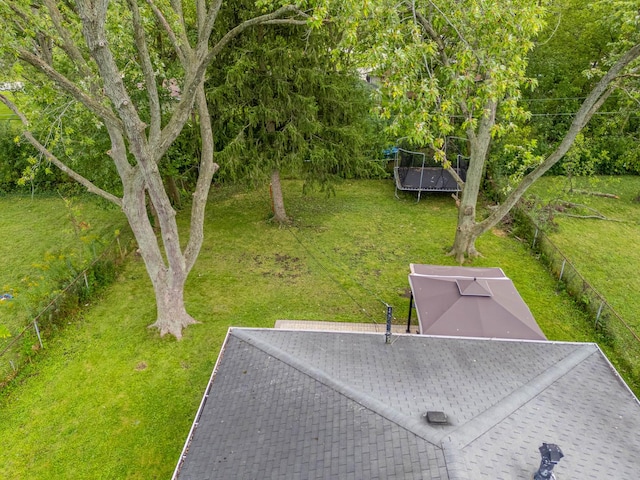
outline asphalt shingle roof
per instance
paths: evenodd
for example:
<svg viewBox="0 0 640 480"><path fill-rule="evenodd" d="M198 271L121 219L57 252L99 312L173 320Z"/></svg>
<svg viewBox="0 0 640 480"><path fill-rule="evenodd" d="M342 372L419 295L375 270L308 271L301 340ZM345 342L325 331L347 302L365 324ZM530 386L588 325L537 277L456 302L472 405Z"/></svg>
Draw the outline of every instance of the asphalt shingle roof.
<svg viewBox="0 0 640 480"><path fill-rule="evenodd" d="M540 462L538 448L543 442L559 444L565 455L556 469L560 478L601 478L636 479L640 466L640 405L594 344L488 340L398 335L390 345L384 343L384 335L249 329L231 329L218 363L218 367L179 472L178 479L350 478L455 479L530 479ZM439 427L425 422L425 411L444 411L451 424Z"/></svg>

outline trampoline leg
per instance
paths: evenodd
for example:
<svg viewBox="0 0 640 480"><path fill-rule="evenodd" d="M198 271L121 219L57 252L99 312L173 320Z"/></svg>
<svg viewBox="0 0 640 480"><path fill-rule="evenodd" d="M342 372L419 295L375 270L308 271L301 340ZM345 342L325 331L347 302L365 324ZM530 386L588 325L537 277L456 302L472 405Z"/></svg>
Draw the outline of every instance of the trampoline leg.
<svg viewBox="0 0 640 480"><path fill-rule="evenodd" d="M411 320L413 304L413 293L411 293L410 298L409 310L407 322L407 328L406 333L411 333L410 330Z"/></svg>

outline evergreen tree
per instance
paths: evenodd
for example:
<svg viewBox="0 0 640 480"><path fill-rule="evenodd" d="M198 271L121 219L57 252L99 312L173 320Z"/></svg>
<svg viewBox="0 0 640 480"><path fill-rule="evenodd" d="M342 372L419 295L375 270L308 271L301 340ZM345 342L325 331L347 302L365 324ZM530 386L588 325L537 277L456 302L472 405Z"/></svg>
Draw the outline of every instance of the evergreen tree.
<svg viewBox="0 0 640 480"><path fill-rule="evenodd" d="M236 40L235 45L211 72L207 96L213 114L220 167L219 177L261 185L271 181L274 221L287 222L280 182L280 174L303 178L307 184L328 188L336 177L367 176L377 170L370 157L381 150L382 142L370 113L372 98L370 87L358 77L347 53L335 49L340 37L336 27L329 25L313 32L305 26L270 26L257 28ZM240 23L252 10L236 8L226 16L233 23Z"/></svg>

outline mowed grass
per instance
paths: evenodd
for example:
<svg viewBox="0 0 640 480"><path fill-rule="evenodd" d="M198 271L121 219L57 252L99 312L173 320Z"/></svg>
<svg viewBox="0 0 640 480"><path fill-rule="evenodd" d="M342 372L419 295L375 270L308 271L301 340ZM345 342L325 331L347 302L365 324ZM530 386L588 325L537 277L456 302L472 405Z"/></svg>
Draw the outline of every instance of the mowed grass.
<svg viewBox="0 0 640 480"><path fill-rule="evenodd" d="M409 262L453 265L445 250L452 243L457 209L449 196L428 196L418 203L410 195L395 199L391 180L343 182L333 198L318 194L302 196L300 182L285 182L285 200L295 223L289 228L280 228L268 221L269 203L266 190L251 191L217 189L211 192L206 224L206 241L186 289L187 308L201 323L188 328L180 342L145 327L154 321L155 310L150 283L141 260L133 255L116 283L77 321L49 341L38 362L28 368L0 398L0 478L168 479L173 471L229 326L272 327L277 319L304 319L355 322L384 322L385 302L393 306L397 323L406 322ZM482 237L477 244L484 255L473 266L499 266L511 277L548 337L559 340L591 340L583 315L563 292L556 292L556 283L522 244L497 230Z"/></svg>
<svg viewBox="0 0 640 480"><path fill-rule="evenodd" d="M18 120L16 116L4 103L0 102L0 121L14 120ZM3 91L2 94L8 97L13 101L13 96L11 92Z"/></svg>
<svg viewBox="0 0 640 480"><path fill-rule="evenodd" d="M79 258L86 253L87 245L81 237L93 236L114 238L115 229L123 227L125 221L124 216L115 209L99 204L92 198L69 199L70 203L66 204L62 197L54 196L5 196L0 198L2 213L0 217L0 258L2 259L0 271L0 294L9 293L15 297L13 301L0 303L0 324L5 326L14 335L21 330L25 322L25 312L32 310L27 303L33 300L32 293L40 284L46 283L46 254L62 253ZM74 228L74 222L82 222L85 229L79 235Z"/></svg>
<svg viewBox="0 0 640 480"><path fill-rule="evenodd" d="M578 178L574 180L574 193L568 192L566 183L557 178L544 178L531 192L546 202L556 198L586 206L593 210L582 209L581 214L592 215L599 213L611 220L587 219L573 218L556 214L554 220L558 226L557 230L549 232L549 237L562 251L588 282L605 297L608 303L640 334L640 278L638 274L640 268L640 197L640 176L617 177ZM620 198L612 198L587 194L582 191L598 192L616 195Z"/></svg>

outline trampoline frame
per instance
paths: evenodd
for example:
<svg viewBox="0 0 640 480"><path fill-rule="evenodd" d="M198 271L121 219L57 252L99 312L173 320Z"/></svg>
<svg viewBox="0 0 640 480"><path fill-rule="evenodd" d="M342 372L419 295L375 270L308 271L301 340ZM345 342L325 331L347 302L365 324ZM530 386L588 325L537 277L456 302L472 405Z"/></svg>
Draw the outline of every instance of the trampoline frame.
<svg viewBox="0 0 640 480"><path fill-rule="evenodd" d="M453 176L443 166L431 166L425 165L427 162L426 154L422 152L417 152L397 147L395 152L394 163L395 197L398 198L398 190L417 192L418 196L417 200L419 203L422 192L460 192L462 188L458 184ZM400 160L403 152L408 154L420 156L422 159L419 166L401 166ZM465 177L466 170L460 168L460 161L462 157L459 153L456 157L456 164L453 168L460 177ZM407 178L411 173L413 177L419 176L419 182L413 182L413 185L407 183Z"/></svg>

